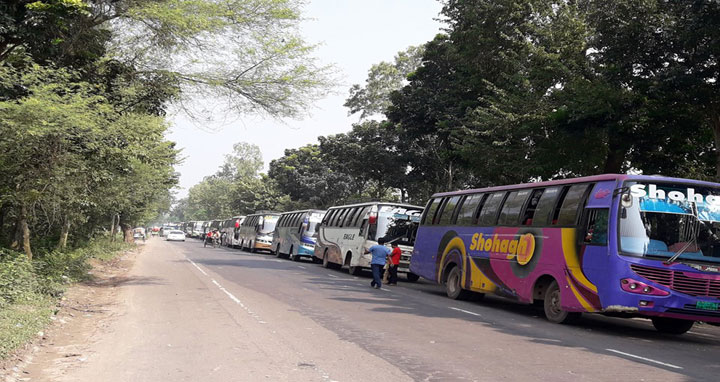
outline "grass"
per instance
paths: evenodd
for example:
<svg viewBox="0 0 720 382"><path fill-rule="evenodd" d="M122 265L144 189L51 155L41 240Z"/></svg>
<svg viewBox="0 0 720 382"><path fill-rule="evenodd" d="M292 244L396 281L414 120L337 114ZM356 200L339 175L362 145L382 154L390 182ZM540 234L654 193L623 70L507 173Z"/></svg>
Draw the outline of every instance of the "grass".
<svg viewBox="0 0 720 382"><path fill-rule="evenodd" d="M0 310L0 359L5 359L16 350L36 337L49 323L54 312L56 300L52 298L38 295L21 303L13 304Z"/></svg>
<svg viewBox="0 0 720 382"><path fill-rule="evenodd" d="M51 251L38 256L31 266L22 254L0 249L0 323L0 360L4 360L35 337L47 326L56 312L56 304L70 283L89 279L90 259L105 261L113 259L119 254L135 246L121 241L110 242L107 237L87 243L84 247L68 251Z"/></svg>

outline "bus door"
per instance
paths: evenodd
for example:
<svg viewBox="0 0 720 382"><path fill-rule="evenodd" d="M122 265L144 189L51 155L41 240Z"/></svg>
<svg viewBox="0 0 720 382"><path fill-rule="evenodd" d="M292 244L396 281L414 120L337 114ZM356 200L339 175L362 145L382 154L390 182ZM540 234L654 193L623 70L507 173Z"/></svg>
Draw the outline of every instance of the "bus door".
<svg viewBox="0 0 720 382"><path fill-rule="evenodd" d="M572 256L572 253L566 253L566 262L571 282L577 294L578 300L585 310L590 311L600 310L601 306L598 294L598 282L608 279L606 275L610 270L610 258L608 248L609 239L611 235L610 226L610 209L613 199L613 192L616 186L615 181L596 183L587 194L577 232L576 256Z"/></svg>

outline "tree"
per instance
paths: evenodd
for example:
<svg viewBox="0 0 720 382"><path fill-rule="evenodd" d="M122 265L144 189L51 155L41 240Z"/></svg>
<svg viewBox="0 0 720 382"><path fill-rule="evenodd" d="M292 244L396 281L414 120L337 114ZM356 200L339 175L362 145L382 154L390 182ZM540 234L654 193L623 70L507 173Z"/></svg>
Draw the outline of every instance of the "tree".
<svg viewBox="0 0 720 382"><path fill-rule="evenodd" d="M225 179L234 180L257 177L263 166L263 161L260 149L257 145L243 142L240 142L233 145L233 153L225 156L225 161L216 175L217 176Z"/></svg>
<svg viewBox="0 0 720 382"><path fill-rule="evenodd" d="M331 164L331 159L324 155L318 145L307 145L297 149L286 149L283 157L271 161L269 168L268 176L276 183L279 190L287 195L293 200L308 208L326 208L348 198L350 194L350 185L352 181L350 176L333 168Z"/></svg>
<svg viewBox="0 0 720 382"><path fill-rule="evenodd" d="M400 52L395 56L394 63L383 62L373 65L369 71L364 87L355 83L350 89L350 95L343 106L349 108L349 114L360 113L361 120L376 115L384 113L390 105L390 94L394 91L398 90L407 83L407 78L420 66L425 47L410 46L404 51Z"/></svg>

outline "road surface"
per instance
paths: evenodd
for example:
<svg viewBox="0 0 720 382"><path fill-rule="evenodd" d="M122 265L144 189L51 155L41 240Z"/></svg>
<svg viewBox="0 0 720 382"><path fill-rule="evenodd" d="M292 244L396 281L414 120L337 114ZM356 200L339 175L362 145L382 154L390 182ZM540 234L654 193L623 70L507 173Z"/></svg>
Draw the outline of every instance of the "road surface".
<svg viewBox="0 0 720 382"><path fill-rule="evenodd" d="M453 301L445 297L443 288L422 280L376 290L369 287L370 275L354 277L341 270L326 269L310 262L294 262L264 254L253 254L229 248L204 248L200 241L166 242L154 237L137 259L120 291L121 312L87 349L83 363L48 380L75 381L483 381L601 381L614 380L677 381L716 380L720 367L720 327L700 325L681 337L656 333L649 321L586 315L576 325L558 325L547 322L535 308L491 297L478 302ZM43 380L46 376L32 376L31 380Z"/></svg>

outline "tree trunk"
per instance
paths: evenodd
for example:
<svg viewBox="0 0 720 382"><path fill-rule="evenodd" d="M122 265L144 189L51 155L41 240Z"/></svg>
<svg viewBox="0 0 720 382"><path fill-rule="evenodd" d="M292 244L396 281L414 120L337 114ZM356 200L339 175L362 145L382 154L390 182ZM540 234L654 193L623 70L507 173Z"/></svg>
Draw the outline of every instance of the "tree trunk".
<svg viewBox="0 0 720 382"><path fill-rule="evenodd" d="M27 208L25 204L21 204L16 226L15 239L11 245L11 249L20 251L21 247L25 253L30 261L32 261L32 254L30 242L30 232L27 220L27 214L28 216Z"/></svg>
<svg viewBox="0 0 720 382"><path fill-rule="evenodd" d="M3 242L4 244L5 233L4 229L5 225L5 218L7 214L8 210L8 206L6 204L2 204L2 206L0 206L0 244L1 246Z"/></svg>
<svg viewBox="0 0 720 382"><path fill-rule="evenodd" d="M117 214L113 213L111 218L110 237L111 242L114 242L115 240L116 228L116 220L115 222L116 215Z"/></svg>
<svg viewBox="0 0 720 382"><path fill-rule="evenodd" d="M611 130L609 133L608 151L603 169L603 173L614 173L618 174L623 172L623 167L625 160L625 156L627 152L625 145L622 141L623 138L617 134L613 134L612 129L614 128L610 128Z"/></svg>
<svg viewBox="0 0 720 382"><path fill-rule="evenodd" d="M711 128L712 128L715 146L716 164L715 162L716 170L715 181L720 181L720 113L713 113L710 119Z"/></svg>
<svg viewBox="0 0 720 382"><path fill-rule="evenodd" d="M65 220L63 223L61 230L60 238L57 247L57 249L62 250L66 248L67 246L67 241L69 234L70 224L71 226L69 218L65 218Z"/></svg>
<svg viewBox="0 0 720 382"><path fill-rule="evenodd" d="M123 233L124 241L127 243L134 243L133 233L133 229L132 226L130 226L124 223L120 223L120 227Z"/></svg>

